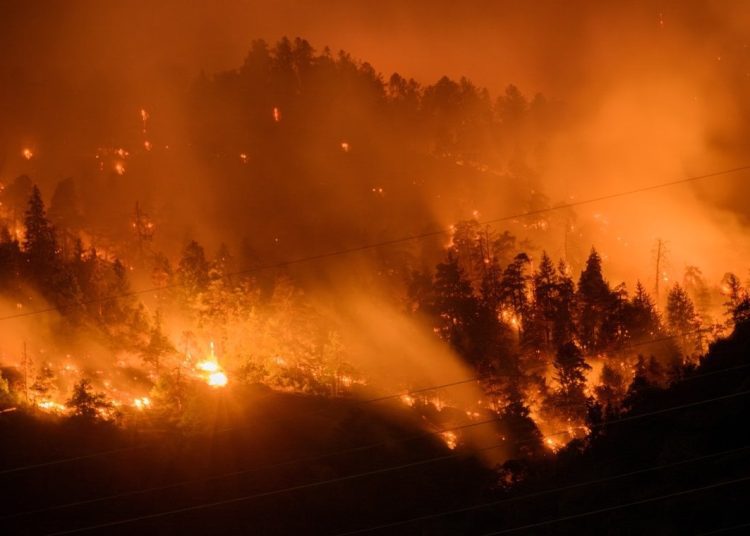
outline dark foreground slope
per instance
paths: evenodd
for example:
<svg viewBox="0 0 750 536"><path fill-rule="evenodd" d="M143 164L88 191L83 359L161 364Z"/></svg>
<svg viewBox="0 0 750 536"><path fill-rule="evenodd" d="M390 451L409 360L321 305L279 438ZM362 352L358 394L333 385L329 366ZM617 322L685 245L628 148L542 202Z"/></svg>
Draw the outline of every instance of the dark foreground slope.
<svg viewBox="0 0 750 536"><path fill-rule="evenodd" d="M438 436L424 436L424 423L413 415L345 401L274 394L257 387L208 396L201 415L210 417L211 431L197 434L161 430L152 422L132 432L65 421L44 421L17 413L0 416L0 453L4 470L0 469L0 529L3 534L45 534L94 526L83 534L339 534L366 528L366 534L700 534L750 523L750 435L748 428L750 389L750 324L744 323L727 339L714 344L703 364L663 391L643 385L630 394L629 412L605 424L593 424L591 441L571 444L554 458L509 462L500 474L484 469L470 453L448 450ZM496 484L511 475L522 478L504 491ZM44 465L44 460L83 456L66 464ZM87 453L104 451L105 455L87 457ZM725 533L742 533L742 527Z"/></svg>

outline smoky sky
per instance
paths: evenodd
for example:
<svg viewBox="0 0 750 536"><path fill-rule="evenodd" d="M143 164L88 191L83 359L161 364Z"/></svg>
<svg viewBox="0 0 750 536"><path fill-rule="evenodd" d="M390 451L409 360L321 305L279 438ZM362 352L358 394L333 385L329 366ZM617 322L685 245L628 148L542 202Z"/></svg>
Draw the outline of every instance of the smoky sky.
<svg viewBox="0 0 750 536"><path fill-rule="evenodd" d="M240 67L253 39L262 38L274 44L282 35L306 37L316 49L346 50L388 77L393 71L431 85L441 76L467 77L496 96L511 82L531 97L537 92L566 103L571 127L550 148L551 159L541 176L553 199L604 193L635 183L639 185L746 164L748 106L750 9L745 2L717 1L542 1L538 2L421 0L364 2L336 0L304 1L134 1L51 0L38 2L4 1L0 6L0 111L5 121L0 133L0 144L8 154L36 135L35 125L55 123L46 153L82 154L87 149L71 146L78 139L98 139L102 145L118 143L116 131L138 130L137 111L142 106L152 111L156 127L161 116L163 130L179 134L183 120L179 102L190 83L202 71L210 74ZM749 214L744 202L746 180L741 178L694 187L682 206L706 206L719 210L706 217L728 229L735 223L722 220L727 212L745 224ZM49 182L65 177L51 168L45 170ZM692 211L666 212L676 221ZM705 243L718 243L714 234L706 233ZM652 212L662 206L655 201L645 208ZM61 111L73 101L79 109ZM639 221L645 229L655 226Z"/></svg>

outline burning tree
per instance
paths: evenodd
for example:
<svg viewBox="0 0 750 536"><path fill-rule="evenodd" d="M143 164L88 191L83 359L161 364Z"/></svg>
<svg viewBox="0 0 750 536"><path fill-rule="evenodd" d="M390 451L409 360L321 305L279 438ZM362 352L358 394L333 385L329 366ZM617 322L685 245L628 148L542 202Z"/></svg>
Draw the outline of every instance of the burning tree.
<svg viewBox="0 0 750 536"><path fill-rule="evenodd" d="M71 398L66 403L72 412L72 416L88 421L93 421L101 419L108 419L112 417L113 406L104 393L94 392L90 379L82 378L74 387Z"/></svg>

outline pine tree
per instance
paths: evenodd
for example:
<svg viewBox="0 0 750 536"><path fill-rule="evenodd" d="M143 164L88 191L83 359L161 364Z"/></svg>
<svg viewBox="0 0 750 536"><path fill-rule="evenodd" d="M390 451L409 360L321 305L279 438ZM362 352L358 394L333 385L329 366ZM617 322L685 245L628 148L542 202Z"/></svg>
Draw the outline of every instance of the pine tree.
<svg viewBox="0 0 750 536"><path fill-rule="evenodd" d="M23 248L31 276L39 282L48 283L53 279L58 268L56 256L57 252L57 245L54 230L47 218L43 201L38 187L34 185L25 216L25 225L26 231L23 243Z"/></svg>
<svg viewBox="0 0 750 536"><path fill-rule="evenodd" d="M190 241L185 247L178 266L177 275L178 281L187 297L193 297L199 292L204 291L209 281L209 264L206 259L204 249L195 241Z"/></svg>
<svg viewBox="0 0 750 536"><path fill-rule="evenodd" d="M73 416L88 421L93 421L103 419L107 412L112 409L112 405L104 393L98 393L94 391L90 380L83 378L75 386L71 398L67 401L67 405L72 409Z"/></svg>
<svg viewBox="0 0 750 536"><path fill-rule="evenodd" d="M701 349L701 338L699 333L697 332L701 325L700 320L696 312L692 301L686 292L679 284L675 284L670 290L667 296L667 302L666 313L667 325L671 334L679 338L683 352L689 356Z"/></svg>
<svg viewBox="0 0 750 536"><path fill-rule="evenodd" d="M529 257L524 253L519 253L514 259L504 270L501 282L501 296L503 307L511 313L511 324L521 333L523 329L523 323L528 311L528 305L527 286L529 277L526 273L526 269L530 263Z"/></svg>
<svg viewBox="0 0 750 536"><path fill-rule="evenodd" d="M175 352L173 345L162 331L161 316L158 310L155 315L153 325L149 334L149 340L145 347L142 349L141 354L143 361L152 366L156 375L160 375L162 362L165 357Z"/></svg>
<svg viewBox="0 0 750 536"><path fill-rule="evenodd" d="M602 327L611 301L611 295L609 286L602 276L601 259L596 250L592 248L584 269L580 277L578 285L577 299L579 306L578 316L579 336L583 349L588 352L594 352L601 349L603 341Z"/></svg>

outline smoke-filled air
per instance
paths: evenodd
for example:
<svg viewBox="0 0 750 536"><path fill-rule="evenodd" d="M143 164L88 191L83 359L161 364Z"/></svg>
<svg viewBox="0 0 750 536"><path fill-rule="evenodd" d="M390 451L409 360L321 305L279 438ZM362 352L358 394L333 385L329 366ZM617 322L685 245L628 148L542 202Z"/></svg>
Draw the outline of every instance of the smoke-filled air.
<svg viewBox="0 0 750 536"><path fill-rule="evenodd" d="M696 533L734 529L750 521L737 499L749 490L747 399L750 341L750 5L737 1L531 2L485 1L175 1L0 1L0 439L0 522L13 534L304 534Z"/></svg>

